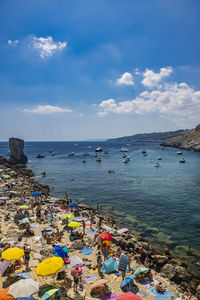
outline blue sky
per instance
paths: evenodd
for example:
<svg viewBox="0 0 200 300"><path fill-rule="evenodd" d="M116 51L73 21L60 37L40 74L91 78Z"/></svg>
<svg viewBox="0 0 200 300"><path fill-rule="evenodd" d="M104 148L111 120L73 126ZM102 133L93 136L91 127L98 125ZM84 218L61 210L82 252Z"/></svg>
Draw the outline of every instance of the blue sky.
<svg viewBox="0 0 200 300"><path fill-rule="evenodd" d="M26 140L78 140L117 137L142 132L162 131L193 127L199 122L200 102L200 41L199 37L200 19L200 4L198 0L100 0L46 1L30 0L0 0L0 7L0 129L0 140L6 140L11 136L20 137Z"/></svg>

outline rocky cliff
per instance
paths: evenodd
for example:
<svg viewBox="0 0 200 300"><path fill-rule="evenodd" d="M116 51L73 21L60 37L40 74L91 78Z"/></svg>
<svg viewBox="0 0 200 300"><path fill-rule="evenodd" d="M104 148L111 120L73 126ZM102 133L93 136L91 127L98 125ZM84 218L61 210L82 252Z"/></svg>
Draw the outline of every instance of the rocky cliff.
<svg viewBox="0 0 200 300"><path fill-rule="evenodd" d="M173 147L186 150L198 152L200 151L200 130L198 126L199 126L198 124L195 131L179 136L172 138L169 139L161 143L162 146L166 146Z"/></svg>
<svg viewBox="0 0 200 300"><path fill-rule="evenodd" d="M23 164L27 163L28 160L26 155L25 155L23 151L24 147L24 140L23 140L16 138L9 138L9 139L10 157L9 162L13 164Z"/></svg>

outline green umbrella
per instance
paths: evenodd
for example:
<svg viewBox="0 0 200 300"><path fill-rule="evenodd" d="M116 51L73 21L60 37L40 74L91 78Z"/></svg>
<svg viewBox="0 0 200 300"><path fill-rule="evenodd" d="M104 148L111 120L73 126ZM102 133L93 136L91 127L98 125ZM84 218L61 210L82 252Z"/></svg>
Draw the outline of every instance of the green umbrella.
<svg viewBox="0 0 200 300"><path fill-rule="evenodd" d="M140 267L142 268L138 268L135 272L134 275L136 275L136 276L142 273L148 273L146 272L150 271L150 269L145 267Z"/></svg>
<svg viewBox="0 0 200 300"><path fill-rule="evenodd" d="M76 217L72 214L65 214L64 216L63 214L61 218L64 219L68 218L72 218Z"/></svg>

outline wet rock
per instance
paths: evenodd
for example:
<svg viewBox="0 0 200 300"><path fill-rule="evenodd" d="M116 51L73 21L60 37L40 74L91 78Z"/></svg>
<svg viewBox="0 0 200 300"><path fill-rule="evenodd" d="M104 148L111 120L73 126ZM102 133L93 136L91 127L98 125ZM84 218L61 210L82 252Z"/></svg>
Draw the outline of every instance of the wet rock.
<svg viewBox="0 0 200 300"><path fill-rule="evenodd" d="M156 255L156 264L160 265L161 266L165 265L165 263L166 265L169 259L168 257L163 255L164 256L160 255Z"/></svg>
<svg viewBox="0 0 200 300"><path fill-rule="evenodd" d="M177 273L180 280L182 280L186 281L191 277L186 268L185 268L181 266L176 266L175 269L176 273Z"/></svg>
<svg viewBox="0 0 200 300"><path fill-rule="evenodd" d="M23 152L24 146L24 140L23 140L16 138L10 138L9 140L10 156L9 162L13 164L23 164L27 163L28 160L26 154L25 156Z"/></svg>

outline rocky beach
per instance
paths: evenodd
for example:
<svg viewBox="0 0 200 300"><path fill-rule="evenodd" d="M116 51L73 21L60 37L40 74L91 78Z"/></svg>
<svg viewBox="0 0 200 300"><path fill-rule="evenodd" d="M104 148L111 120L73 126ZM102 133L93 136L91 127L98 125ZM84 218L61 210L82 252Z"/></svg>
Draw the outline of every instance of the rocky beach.
<svg viewBox="0 0 200 300"><path fill-rule="evenodd" d="M96 210L84 204L78 203L78 207L76 210L77 217L73 217L73 221L81 222L83 217L86 224L86 234L80 239L71 241L69 234L64 228L61 216L64 210L70 210L70 213L75 214L75 210L67 208L68 199L64 197L62 198L53 198L49 193L49 187L39 184L35 178L33 172L25 167L24 162L19 160L12 162L15 157L18 150L12 151L11 145L12 157L12 161L7 160L1 156L0 160L1 178L0 184L1 198L1 251L2 253L6 244L10 244L10 247L18 247L23 249L24 245L29 245L31 248L29 268L28 270L31 278L40 283L40 286L51 285L55 288L59 288L63 295L61 299L92 299L90 292L91 283L95 282L99 278L96 266L99 240L98 235L103 232L112 235L111 256L114 256L118 249L131 258L131 264L127 276L133 274L137 269L145 266L151 268L154 280L147 285L141 283L134 279L134 281L142 295L149 299L154 299L151 288L155 288L156 282L162 282L168 291L177 298L186 299L190 294L194 295L199 282L198 278L196 278L188 272L187 267L184 261L176 257L167 249L162 252L149 244L143 237L131 234L128 229L124 230L117 225L110 215L104 214L98 205ZM66 295L65 282L56 280L56 275L46 277L38 276L34 269L45 259L54 256L55 252L52 246L55 243L61 247L67 247L69 252L69 259L78 256L82 263L83 275L83 289L76 293L70 287ZM108 281L109 288L118 295L123 293L120 287L122 279L115 271L110 274L104 274L104 278ZM15 215L27 211L30 219L27 221L33 234L32 236L25 236L26 227L15 220ZM41 219L39 222L36 216L37 206L36 211L31 203L39 201L41 206ZM51 228L49 235L50 241L41 238L41 230ZM53 221L44 215L45 209L50 206L53 214ZM92 251L89 255L85 256L80 250L89 248L91 247ZM63 267L68 276L72 278L68 264ZM5 285L6 277L4 274L1 281L1 290ZM94 222L92 231L90 227L91 211ZM19 213L20 205L26 205L24 210ZM94 280L87 282L87 278L92 277L90 276L95 275ZM25 271L26 269L22 262L20 270ZM77 231L82 234L82 226L80 225ZM56 231L60 232L59 239L56 239ZM38 192L41 196L32 196L34 192ZM36 292L35 299L41 299ZM99 229L99 220L103 221ZM19 151L23 154L23 146ZM94 267L92 269L88 268L89 265ZM24 161L24 155L21 156ZM18 269L15 273L17 276Z"/></svg>

